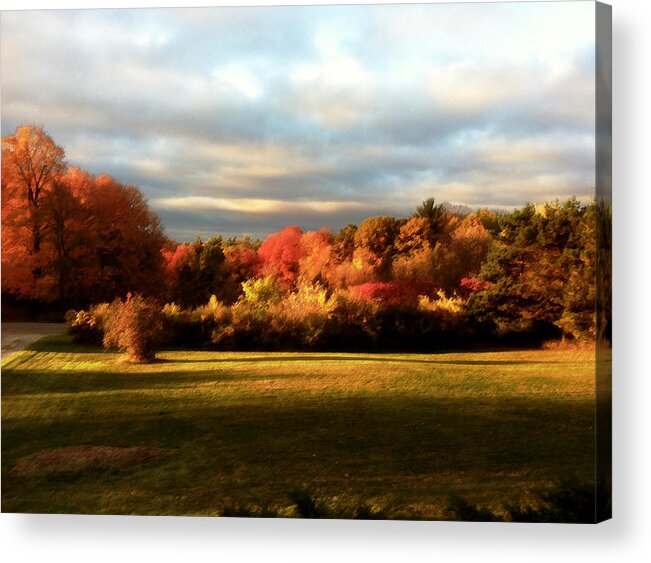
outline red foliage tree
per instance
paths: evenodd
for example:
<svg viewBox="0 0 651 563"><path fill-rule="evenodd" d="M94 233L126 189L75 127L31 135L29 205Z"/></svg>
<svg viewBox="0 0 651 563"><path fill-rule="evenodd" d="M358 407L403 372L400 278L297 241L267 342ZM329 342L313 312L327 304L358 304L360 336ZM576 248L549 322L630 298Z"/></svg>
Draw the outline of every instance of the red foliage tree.
<svg viewBox="0 0 651 563"><path fill-rule="evenodd" d="M299 274L299 261L307 254L301 242L303 233L301 228L297 226L289 226L276 234L270 235L263 243L258 251L261 262L259 273L263 276L274 276L279 282L288 287L294 286Z"/></svg>
<svg viewBox="0 0 651 563"><path fill-rule="evenodd" d="M171 245L161 251L165 262L166 288L166 295L165 297L168 302L177 302L182 305L185 297L180 293L184 282L184 277L186 277L192 268L192 262L198 262L197 252L198 248L190 244L184 244Z"/></svg>
<svg viewBox="0 0 651 563"><path fill-rule="evenodd" d="M352 292L358 299L369 302L373 302L384 305L417 305L419 295L430 295L436 291L436 287L432 283L420 282L392 281L394 282L369 282L351 287Z"/></svg>

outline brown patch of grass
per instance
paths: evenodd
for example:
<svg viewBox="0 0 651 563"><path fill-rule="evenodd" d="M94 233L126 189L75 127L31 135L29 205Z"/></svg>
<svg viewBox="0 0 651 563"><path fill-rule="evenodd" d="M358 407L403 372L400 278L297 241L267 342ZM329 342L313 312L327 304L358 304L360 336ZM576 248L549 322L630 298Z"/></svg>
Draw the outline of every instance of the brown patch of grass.
<svg viewBox="0 0 651 563"><path fill-rule="evenodd" d="M141 464L161 457L164 452L161 448L140 446L130 447L116 447L85 445L80 445L52 449L42 450L21 458L15 464L12 471L16 476L31 476L79 472L90 469L121 469Z"/></svg>

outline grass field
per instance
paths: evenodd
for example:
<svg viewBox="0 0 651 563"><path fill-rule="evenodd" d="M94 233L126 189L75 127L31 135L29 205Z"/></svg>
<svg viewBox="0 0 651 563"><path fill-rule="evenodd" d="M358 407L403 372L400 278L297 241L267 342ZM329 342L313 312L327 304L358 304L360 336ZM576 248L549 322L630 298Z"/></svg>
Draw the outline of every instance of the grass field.
<svg viewBox="0 0 651 563"><path fill-rule="evenodd" d="M452 494L497 511L506 503L526 503L555 480L568 477L589 481L594 473L594 355L587 351L521 351L424 355L398 354L162 352L158 364L123 364L119 355L73 345L66 336L47 337L2 363L2 510L14 512L210 515L267 507L286 517L297 514L292 495L301 489L339 511L362 503L388 517L447 518L447 502ZM19 471L19 460L43 450L78 445L160 448L161 456L131 466L99 466L31 474Z"/></svg>

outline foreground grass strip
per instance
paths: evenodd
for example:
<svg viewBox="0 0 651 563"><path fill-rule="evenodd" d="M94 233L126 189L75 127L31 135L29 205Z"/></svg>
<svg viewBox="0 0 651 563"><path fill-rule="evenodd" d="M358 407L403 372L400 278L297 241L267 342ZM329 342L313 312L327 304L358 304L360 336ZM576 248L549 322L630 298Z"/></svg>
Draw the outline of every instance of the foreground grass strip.
<svg viewBox="0 0 651 563"><path fill-rule="evenodd" d="M2 509L6 511L141 514L232 514L236 507L269 507L251 512L294 516L293 491L307 490L334 514L357 514L365 505L370 513L389 517L447 518L447 500L455 495L488 509L531 503L534 493L567 476L589 482L594 472L594 362L589 351L526 351L422 355L410 354L352 354L164 352L156 364L123 364L119 355L74 345L64 336L46 338L2 363ZM46 451L82 447L166 451L144 463L97 467L61 472L15 472L19 460L36 459Z"/></svg>

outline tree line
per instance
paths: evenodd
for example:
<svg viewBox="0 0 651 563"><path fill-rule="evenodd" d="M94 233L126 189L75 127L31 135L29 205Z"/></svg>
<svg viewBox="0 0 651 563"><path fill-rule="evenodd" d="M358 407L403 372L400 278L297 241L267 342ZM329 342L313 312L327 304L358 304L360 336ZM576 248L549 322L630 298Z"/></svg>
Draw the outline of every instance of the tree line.
<svg viewBox="0 0 651 563"><path fill-rule="evenodd" d="M432 197L417 207L409 218L372 217L334 232L328 229L308 231L291 225L261 241L244 238L213 238L180 244L169 239L137 186L123 184L107 175L94 176L66 164L64 151L39 127L23 126L2 140L2 290L5 299L42 308L79 309L137 294L167 307L168 318L212 315L213 323L203 341L234 347L234 330L239 327L239 344L273 325L273 318L255 325L255 310L275 311L280 318L295 310L295 317L272 338L283 340L287 332L322 319L321 332L310 333L318 342L327 323L331 334L334 326L367 327L367 336L384 332L376 344L397 343L416 328L427 333L435 322L438 338L448 333L448 340L492 338L520 338L527 341L551 338L590 339L596 338L596 248L600 222L607 220L610 212L597 203L583 204L574 198L538 206L530 204L510 212L482 210L471 212L439 204ZM331 344L347 338L345 329Z"/></svg>

